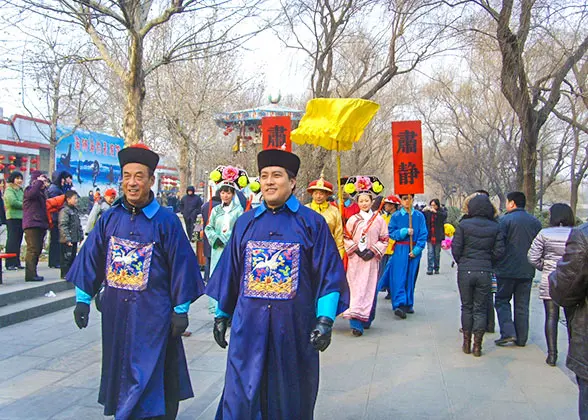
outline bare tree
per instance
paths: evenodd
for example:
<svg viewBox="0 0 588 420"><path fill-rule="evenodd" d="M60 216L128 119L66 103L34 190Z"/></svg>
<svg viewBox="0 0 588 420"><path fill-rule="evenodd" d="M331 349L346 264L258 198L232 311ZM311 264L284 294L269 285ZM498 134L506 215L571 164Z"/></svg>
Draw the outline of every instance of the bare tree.
<svg viewBox="0 0 588 420"><path fill-rule="evenodd" d="M92 0L4 0L23 9L74 25L81 29L88 35L95 47L94 57L102 59L121 81L125 94L123 133L126 145L143 141L143 109L146 92L145 78L160 67L176 61L182 61L200 58L214 52L236 48L259 31L260 27L238 33L239 24L256 17L262 0L244 0L238 3L221 0L202 1L194 0L133 0L125 2L106 3ZM165 51L149 48L158 41L151 36L157 27L173 24L174 30L170 35L169 47ZM208 36L212 30L214 37Z"/></svg>
<svg viewBox="0 0 588 420"><path fill-rule="evenodd" d="M21 97L22 105L32 117L41 117L49 122L49 131L46 138L50 146L49 172L53 172L55 165L55 149L59 142L73 133L90 115L89 104L96 92L95 86L91 86L87 70L84 66L88 62L82 57L87 46L82 43L69 40L65 41L67 35L65 30L49 22L43 22L40 26L30 28L22 23L19 27L21 41L13 45L14 51L19 51L22 58L18 61L11 59L14 55L6 55L0 65L4 68L18 74L21 80ZM68 130L58 130L58 124L68 125ZM40 128L38 132L45 136L45 130Z"/></svg>
<svg viewBox="0 0 588 420"><path fill-rule="evenodd" d="M548 5L534 0L502 0L495 6L486 0L469 0L451 3L455 6L466 6L465 16L471 17L472 13L467 11L467 7L471 5L484 11L488 19L476 22L477 26L471 26L475 19L467 19L464 30L486 35L494 39L498 46L501 56L501 69L500 76L502 92L517 116L522 133L518 149L517 176L517 186L527 195L527 209L534 210L537 200L536 181L537 151L539 143L539 134L561 97L561 86L566 76L577 62L582 59L588 50L588 35L585 30L587 14L584 2L552 2ZM542 68L532 67L527 53L548 38L557 38L560 48L552 50L549 59ZM556 35L558 26L568 28L575 35L564 40ZM541 102L538 97L545 92L546 101ZM491 33L488 27L493 27L495 32Z"/></svg>

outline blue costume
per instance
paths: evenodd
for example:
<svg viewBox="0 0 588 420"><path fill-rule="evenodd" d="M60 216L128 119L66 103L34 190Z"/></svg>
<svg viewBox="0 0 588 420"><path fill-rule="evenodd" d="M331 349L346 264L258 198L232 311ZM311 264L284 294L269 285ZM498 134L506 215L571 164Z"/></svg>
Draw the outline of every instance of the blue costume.
<svg viewBox="0 0 588 420"><path fill-rule="evenodd" d="M385 281L380 285L389 287L392 299L392 304L394 311L398 308L412 310L414 303L414 290L420 262L421 255L427 241L427 229L424 215L418 211L412 210L413 242L413 254L415 258L409 258L410 249L408 232L409 220L409 214L403 207L392 215L389 224L389 238L395 241L394 252L390 258L383 276Z"/></svg>
<svg viewBox="0 0 588 420"><path fill-rule="evenodd" d="M233 316L224 391L216 415L216 419L312 419L319 383L319 354L310 343L310 334L319 315L333 319L348 306L348 293L344 269L338 250L324 217L303 205L292 195L281 208L273 210L262 204L254 210L245 213L237 220L231 237L207 286L206 293L219 302L218 316Z"/></svg>
<svg viewBox="0 0 588 420"><path fill-rule="evenodd" d="M202 295L204 287L195 255L177 216L161 206L152 198L151 202L141 210L131 212L130 207L120 200L100 218L74 262L66 278L75 285L78 302L89 303L104 282L105 288L101 301L103 353L101 382L98 402L104 405L104 415L114 415L117 420L136 419L165 415L167 400L179 401L193 396L181 337L174 337L170 334L172 313L187 313L190 303Z"/></svg>

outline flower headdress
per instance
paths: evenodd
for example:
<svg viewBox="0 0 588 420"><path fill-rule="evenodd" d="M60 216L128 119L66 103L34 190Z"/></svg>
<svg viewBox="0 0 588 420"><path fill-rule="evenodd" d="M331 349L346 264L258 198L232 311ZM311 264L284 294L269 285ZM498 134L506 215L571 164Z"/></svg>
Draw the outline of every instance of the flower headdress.
<svg viewBox="0 0 588 420"><path fill-rule="evenodd" d="M224 186L228 186L237 189L241 189L246 187L249 183L249 178L246 171L243 169L232 166L228 166L220 165L215 170L210 173L210 179L217 184L217 188Z"/></svg>
<svg viewBox="0 0 588 420"><path fill-rule="evenodd" d="M383 185L376 176L350 176L347 180L344 186L344 191L353 197L361 193L367 193L373 196L379 195L384 189Z"/></svg>

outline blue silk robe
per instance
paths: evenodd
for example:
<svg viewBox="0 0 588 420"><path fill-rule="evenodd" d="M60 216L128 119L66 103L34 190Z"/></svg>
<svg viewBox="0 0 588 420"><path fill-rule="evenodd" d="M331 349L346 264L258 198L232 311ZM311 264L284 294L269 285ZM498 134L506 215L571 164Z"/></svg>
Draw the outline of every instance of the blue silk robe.
<svg viewBox="0 0 588 420"><path fill-rule="evenodd" d="M202 295L204 287L196 257L177 216L154 201L136 214L132 214L120 202L103 214L77 256L67 276L67 280L75 284L82 294L94 296L104 281L106 286L102 300L102 375L98 402L104 405L104 415L115 415L116 420L135 419L163 415L165 411L164 388L168 398L182 400L193 396L181 337L171 338L171 314L175 307L185 307Z"/></svg>
<svg viewBox="0 0 588 420"><path fill-rule="evenodd" d="M408 231L409 223L409 216L405 209L401 208L392 215L388 227L390 239L395 240L394 251L383 275L384 279L380 286L389 287L392 298L392 302L393 310L403 306L408 309L412 309L414 304L414 292L416 279L418 272L421 256L427 240L427 229L424 215L418 211L412 210L413 240L413 253L416 258L409 258L410 251Z"/></svg>
<svg viewBox="0 0 588 420"><path fill-rule="evenodd" d="M254 210L244 213L236 222L233 233L207 286L206 293L218 301L220 311L233 315L224 391L217 412L216 419L312 419L319 383L319 355L310 343L310 333L315 327L317 314L321 314L321 297L339 296L337 312L341 312L348 307L348 293L344 268L335 243L324 218L319 214L301 205L292 195L281 209L272 211L263 204Z"/></svg>

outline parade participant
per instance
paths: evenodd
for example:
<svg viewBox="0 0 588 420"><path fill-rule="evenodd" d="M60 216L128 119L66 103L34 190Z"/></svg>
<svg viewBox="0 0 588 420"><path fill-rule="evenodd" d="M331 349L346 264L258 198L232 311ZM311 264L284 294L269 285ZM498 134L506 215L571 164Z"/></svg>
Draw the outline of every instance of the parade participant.
<svg viewBox="0 0 588 420"><path fill-rule="evenodd" d="M225 337L229 316L233 317L224 391L217 412L217 419L312 419L318 390L319 358L318 351L324 351L330 344L332 327L336 314L346 308L347 294L344 268L335 244L324 218L310 209L301 205L293 194L300 162L297 155L281 150L266 150L258 153L258 165L264 202L254 210L246 212L238 219L229 242L206 289L206 293L220 302L213 328L215 341L224 349L227 345Z"/></svg>
<svg viewBox="0 0 588 420"><path fill-rule="evenodd" d="M229 240L235 223L238 217L243 214L244 209L236 198L235 193L240 187L243 188L247 186L249 182L247 174L243 169L230 166L219 166L212 172L210 176L213 181L217 183L217 192L221 200L220 205L214 207L210 214L210 218L205 228L206 237L211 248L210 274L212 275L219 259ZM211 298L209 309L210 313L215 313L216 309L216 302Z"/></svg>
<svg viewBox="0 0 588 420"><path fill-rule="evenodd" d="M390 286L392 298L392 304L395 315L402 319L406 319L406 314L414 314L414 289L422 252L426 244L427 238L427 229L424 215L420 212L414 210L412 205L414 194L402 194L400 198L402 205L401 209L392 215L389 226L389 236L396 241L394 251L391 259L391 269L387 270L388 282ZM412 229L409 220L409 211L412 216ZM411 241L413 246L411 251Z"/></svg>
<svg viewBox="0 0 588 420"><path fill-rule="evenodd" d="M115 188L109 188L104 192L104 197L94 204L87 221L85 231L86 235L89 234L94 227L97 221L104 212L110 209L112 205L116 199L117 194Z"/></svg>
<svg viewBox="0 0 588 420"><path fill-rule="evenodd" d="M378 213L371 210L374 195L378 194L383 190L383 186L375 176L354 176L349 178L343 189L356 199L361 212L350 217L346 224L345 245L345 251L349 257L347 271L347 279L350 291L350 305L348 310L344 312L343 317L350 320L350 327L354 336L358 337L363 335L364 329L369 329L375 316L379 263L388 245L388 227L385 221Z"/></svg>
<svg viewBox="0 0 588 420"><path fill-rule="evenodd" d="M329 203L327 199L333 192L333 185L329 182L325 180L323 174L321 174L320 178L311 182L306 190L312 197L312 202L306 205L306 206L321 214L325 219L329 227L329 229L337 245L341 257L343 257L345 247L343 237L343 226L341 216L337 208Z"/></svg>
<svg viewBox="0 0 588 420"><path fill-rule="evenodd" d="M439 199L435 198L430 201L429 205L424 208L423 211L426 221L428 233L427 246L427 257L428 262L426 275L439 274L440 264L440 260L441 242L445 239L444 226L447 216L447 210L441 206Z"/></svg>
<svg viewBox="0 0 588 420"><path fill-rule="evenodd" d="M150 418L175 419L180 400L193 397L181 336L188 326L188 311L190 304L202 294L203 286L197 259L177 216L157 203L151 189L155 181L154 172L160 157L141 143L123 149L118 153L122 174L122 197L100 219L90 234L67 275L67 280L75 284L77 301L74 317L77 326L82 329L88 326L91 297L95 295L104 282L105 287L100 296L102 316L102 375L98 402L104 405L104 415L114 415L117 420Z"/></svg>
<svg viewBox="0 0 588 420"><path fill-rule="evenodd" d="M348 219L353 215L359 213L360 210L358 205L351 197L348 193L343 190L342 194L343 200L343 225L345 225ZM341 177L340 181L342 185L345 185L349 177Z"/></svg>
<svg viewBox="0 0 588 420"><path fill-rule="evenodd" d="M394 251L394 240L389 238L388 246L380 261L378 273L378 290L388 292L384 299L391 300L390 288L386 281L387 276L384 276L385 271L390 258ZM384 204L380 214L386 223L387 228L388 228L391 217L397 210L401 203L399 198L394 195L389 195L384 200Z"/></svg>

